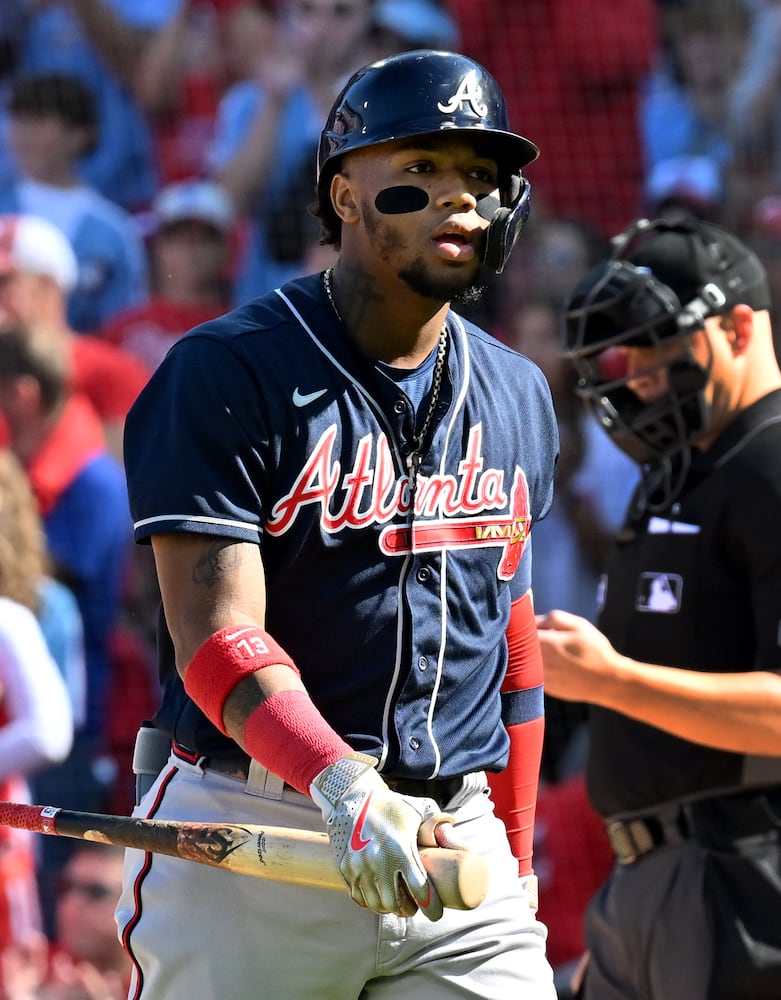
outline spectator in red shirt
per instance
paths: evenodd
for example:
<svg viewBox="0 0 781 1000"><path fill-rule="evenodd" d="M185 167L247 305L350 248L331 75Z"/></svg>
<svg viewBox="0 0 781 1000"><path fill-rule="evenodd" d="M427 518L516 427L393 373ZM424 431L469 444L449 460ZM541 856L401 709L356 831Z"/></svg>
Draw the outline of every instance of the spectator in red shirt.
<svg viewBox="0 0 781 1000"><path fill-rule="evenodd" d="M66 340L69 359L69 390L87 398L101 421L109 450L121 460L121 443L125 415L150 375L150 370L129 353L89 335L75 333L67 324L66 307L68 293L75 283L78 268L75 256L65 236L52 224L37 215L0 214L0 319L10 318L45 330L56 340ZM8 441L4 426L0 431L0 441Z"/></svg>
<svg viewBox="0 0 781 1000"><path fill-rule="evenodd" d="M118 315L103 331L103 338L139 358L150 370L156 368L174 342L191 328L228 310L227 277L232 247L234 212L228 195L218 184L209 180L191 179L171 184L162 190L153 204L151 253L155 293L148 303Z"/></svg>

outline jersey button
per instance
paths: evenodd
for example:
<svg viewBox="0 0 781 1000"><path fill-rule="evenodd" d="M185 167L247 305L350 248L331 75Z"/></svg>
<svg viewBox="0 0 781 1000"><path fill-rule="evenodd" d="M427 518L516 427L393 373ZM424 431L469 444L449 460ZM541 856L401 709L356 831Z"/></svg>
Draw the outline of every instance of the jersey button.
<svg viewBox="0 0 781 1000"><path fill-rule="evenodd" d="M403 400L400 399L395 402L394 407L394 412L399 415L405 414L406 410L406 406Z"/></svg>
<svg viewBox="0 0 781 1000"><path fill-rule="evenodd" d="M420 746L420 741L415 737L411 737L409 740L409 745L413 750L417 750Z"/></svg>
<svg viewBox="0 0 781 1000"><path fill-rule="evenodd" d="M416 578L419 582L424 583L428 581L431 575L431 570L427 567L423 567L418 570L416 574Z"/></svg>
<svg viewBox="0 0 781 1000"><path fill-rule="evenodd" d="M420 656L418 659L418 666L421 671L425 671L427 669L428 663L426 656Z"/></svg>

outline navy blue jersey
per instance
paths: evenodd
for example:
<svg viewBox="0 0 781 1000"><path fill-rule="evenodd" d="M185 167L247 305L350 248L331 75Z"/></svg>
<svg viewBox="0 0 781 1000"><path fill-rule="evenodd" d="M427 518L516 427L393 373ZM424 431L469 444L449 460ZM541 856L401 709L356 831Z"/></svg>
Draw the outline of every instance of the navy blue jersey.
<svg viewBox="0 0 781 1000"><path fill-rule="evenodd" d="M312 699L331 725L355 749L378 756L383 772L414 778L443 777L506 766L509 743L500 718L500 687L506 667L506 629L511 602L531 587L529 529L550 507L559 437L547 383L537 366L449 311L449 349L431 445L422 462L413 496L406 462L415 428L414 409L404 392L351 344L327 299L318 275L308 276L193 330L174 346L134 405L126 424L125 457L136 539L142 541L159 532L195 532L260 544L267 578L267 629L294 658ZM185 745L206 755L234 747L190 702L175 670L171 643L164 630L159 661L164 694L156 724Z"/></svg>

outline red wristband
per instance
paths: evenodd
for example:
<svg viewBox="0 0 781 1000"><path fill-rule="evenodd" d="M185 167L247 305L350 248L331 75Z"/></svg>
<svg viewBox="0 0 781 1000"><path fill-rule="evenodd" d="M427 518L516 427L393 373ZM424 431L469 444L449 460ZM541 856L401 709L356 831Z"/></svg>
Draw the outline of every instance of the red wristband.
<svg viewBox="0 0 781 1000"><path fill-rule="evenodd" d="M243 679L259 669L272 665L282 664L299 673L289 654L264 630L254 625L236 625L216 632L200 646L185 671L184 686L188 695L220 731L229 736L223 722L223 711L225 702L232 691Z"/></svg>
<svg viewBox="0 0 781 1000"><path fill-rule="evenodd" d="M244 748L253 758L297 790L308 795L311 782L322 770L353 750L328 724L304 691L289 689L273 693L248 717L243 734Z"/></svg>

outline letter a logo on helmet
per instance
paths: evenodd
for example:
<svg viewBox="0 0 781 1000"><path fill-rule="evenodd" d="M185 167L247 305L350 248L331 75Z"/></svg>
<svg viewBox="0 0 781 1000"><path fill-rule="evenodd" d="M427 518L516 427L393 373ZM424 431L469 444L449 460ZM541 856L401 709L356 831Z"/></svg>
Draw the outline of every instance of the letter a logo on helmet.
<svg viewBox="0 0 781 1000"><path fill-rule="evenodd" d="M462 79L456 92L447 103L438 102L437 107L443 114L451 114L465 104L469 105L477 117L484 118L488 113L488 106L482 99L482 93L476 73L471 72Z"/></svg>
<svg viewBox="0 0 781 1000"><path fill-rule="evenodd" d="M478 131L490 156L496 160L499 169L501 202L486 198L480 213L491 221L484 263L500 274L528 216L530 187L521 170L540 154L536 144L510 130L505 99L495 78L480 64L462 54L425 49L409 51L373 63L356 72L346 84L329 113L318 145L317 182L320 204L328 204L331 180L338 171L342 156L351 151L404 138L430 136L446 131ZM488 202L494 203L488 215Z"/></svg>

